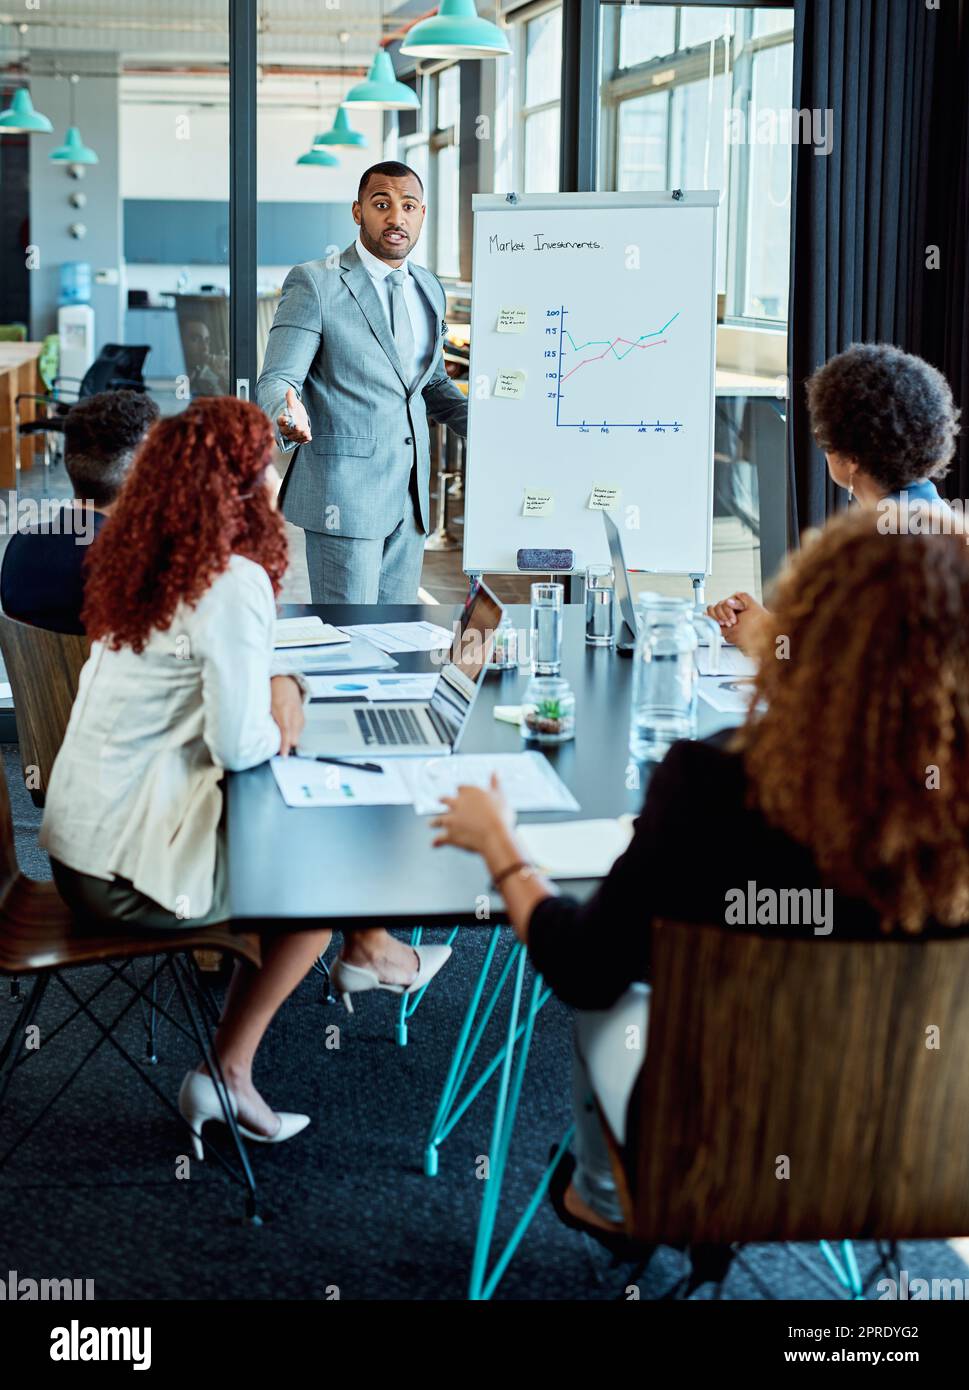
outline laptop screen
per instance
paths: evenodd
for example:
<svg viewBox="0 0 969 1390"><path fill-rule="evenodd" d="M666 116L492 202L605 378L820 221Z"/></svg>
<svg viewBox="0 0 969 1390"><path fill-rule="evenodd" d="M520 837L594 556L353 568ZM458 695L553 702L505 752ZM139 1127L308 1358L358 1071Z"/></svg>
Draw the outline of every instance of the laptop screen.
<svg viewBox="0 0 969 1390"><path fill-rule="evenodd" d="M620 610L629 636L632 640L636 640L638 627L623 551L621 535L613 519L603 510L602 515L609 546L614 573L615 588Z"/></svg>
<svg viewBox="0 0 969 1390"><path fill-rule="evenodd" d="M466 718L491 655L495 632L501 619L504 608L487 586L481 584L466 610L451 650L451 659L442 671L430 703L453 729L459 730Z"/></svg>

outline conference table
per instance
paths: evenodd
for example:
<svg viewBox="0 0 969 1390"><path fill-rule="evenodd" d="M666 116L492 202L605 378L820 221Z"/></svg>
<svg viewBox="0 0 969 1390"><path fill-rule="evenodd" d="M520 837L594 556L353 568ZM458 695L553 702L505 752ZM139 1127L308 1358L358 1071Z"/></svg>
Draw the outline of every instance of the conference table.
<svg viewBox="0 0 969 1390"><path fill-rule="evenodd" d="M490 1161L472 1264L470 1297L489 1298L542 1199L555 1162L549 1166L503 1252L487 1271L502 1183L532 1032L549 992L537 974L525 990L526 951L502 929L508 920L500 895L489 891L489 877L479 857L454 848L433 849L429 817L419 817L411 805L288 808L268 764L228 776L226 801L229 886L232 917L242 928L273 931L328 926L338 931L377 927L410 930L416 942L423 928L473 929L490 933L486 953L472 997L456 1031L455 1049L428 1134L423 1163L429 1176L437 1173L438 1149L465 1113L497 1083ZM628 727L633 663L611 649L585 646L583 604L564 609L562 670L576 696L575 740L541 748L580 806L578 812L522 815L520 821L610 818L640 810L650 767L629 762ZM521 704L530 671L487 672L458 751L462 753L514 753L525 747L517 727L494 718L495 706ZM315 614L334 625L421 620L452 627L461 609L439 606L282 606L280 617L303 617ZM486 1026L502 1000L509 1002L504 1043L471 1081ZM440 671L428 653L395 653L399 671ZM733 721L700 704L702 734ZM406 1042L406 1022L421 997L402 996L398 1041ZM508 610L519 633L529 630L529 607L517 604ZM594 892L598 882L569 880L567 891L580 899ZM479 905L487 900L490 914L482 921ZM569 1130L558 1147L561 1153L572 1137Z"/></svg>
<svg viewBox="0 0 969 1390"><path fill-rule="evenodd" d="M2 342L0 346L0 488L11 489L16 487L17 457L17 421L16 396L26 394L42 394L43 387L38 368L38 361L44 345L40 342ZM24 470L32 467L37 441L36 436L24 436L20 442L20 465ZM21 402L20 419L25 423L35 419L35 401L28 399Z"/></svg>

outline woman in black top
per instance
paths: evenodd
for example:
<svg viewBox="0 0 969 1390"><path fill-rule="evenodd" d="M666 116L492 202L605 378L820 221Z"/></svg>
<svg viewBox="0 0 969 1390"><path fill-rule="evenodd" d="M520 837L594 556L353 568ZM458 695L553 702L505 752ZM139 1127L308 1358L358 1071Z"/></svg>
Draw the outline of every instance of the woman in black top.
<svg viewBox="0 0 969 1390"><path fill-rule="evenodd" d="M633 839L592 898L583 905L556 892L526 860L499 792L463 787L437 822L440 843L481 852L535 966L560 998L578 1008L577 1168L564 1205L574 1220L602 1230L619 1227L620 1212L594 1113L581 1100L589 1080L621 1141L628 1097L642 1061L626 1029L645 1029L650 969L650 923L658 918L791 933L821 940L945 935L969 929L969 549L960 521L949 535L883 534L874 511L857 511L837 518L792 559L778 587L776 604L759 633L756 697L744 727L699 743L677 743L653 775ZM694 841L697 805L709 830L702 873L698 873Z"/></svg>

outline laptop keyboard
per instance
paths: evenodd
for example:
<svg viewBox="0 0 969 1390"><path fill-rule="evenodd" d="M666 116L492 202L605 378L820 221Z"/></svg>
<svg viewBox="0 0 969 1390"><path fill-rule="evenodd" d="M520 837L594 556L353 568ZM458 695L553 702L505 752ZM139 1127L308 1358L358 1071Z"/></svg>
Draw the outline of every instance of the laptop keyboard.
<svg viewBox="0 0 969 1390"><path fill-rule="evenodd" d="M430 741L423 731L421 724L412 711L402 708L377 708L356 709L354 713L361 733L367 745L398 746L408 744L427 746Z"/></svg>

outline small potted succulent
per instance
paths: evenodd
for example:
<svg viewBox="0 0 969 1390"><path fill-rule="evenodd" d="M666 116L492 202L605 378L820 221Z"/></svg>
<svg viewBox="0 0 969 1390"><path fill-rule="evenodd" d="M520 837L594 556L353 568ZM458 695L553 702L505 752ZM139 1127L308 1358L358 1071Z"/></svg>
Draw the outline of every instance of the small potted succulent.
<svg viewBox="0 0 969 1390"><path fill-rule="evenodd" d="M523 738L544 743L560 743L574 738L575 722L575 697L568 682L560 677L534 677L526 690L523 703L521 729Z"/></svg>

